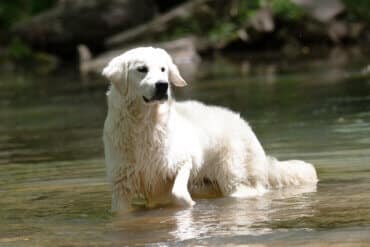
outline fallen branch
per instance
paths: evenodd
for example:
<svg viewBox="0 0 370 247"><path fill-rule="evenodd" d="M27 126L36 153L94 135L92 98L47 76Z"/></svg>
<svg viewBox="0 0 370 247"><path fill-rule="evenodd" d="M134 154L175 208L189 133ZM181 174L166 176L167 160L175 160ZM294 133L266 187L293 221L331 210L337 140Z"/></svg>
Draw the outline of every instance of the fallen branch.
<svg viewBox="0 0 370 247"><path fill-rule="evenodd" d="M179 18L185 18L191 15L194 9L207 2L211 0L193 0L180 5L166 13L155 18L151 21L128 30L120 33L111 37L106 40L105 45L108 47L113 47L122 45L129 42L135 41L149 34L152 34L158 32L163 31L172 20Z"/></svg>

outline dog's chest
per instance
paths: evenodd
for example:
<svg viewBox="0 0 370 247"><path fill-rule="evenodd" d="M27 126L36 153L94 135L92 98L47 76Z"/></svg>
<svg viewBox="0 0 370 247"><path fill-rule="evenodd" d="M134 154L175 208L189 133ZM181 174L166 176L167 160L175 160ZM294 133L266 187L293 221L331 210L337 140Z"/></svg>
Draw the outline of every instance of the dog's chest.
<svg viewBox="0 0 370 247"><path fill-rule="evenodd" d="M167 145L166 140L166 133L162 126L154 124L152 125L140 126L120 128L120 138L116 139L115 147L122 153L122 157L124 161L117 176L125 179L120 179L121 186L130 188L129 194L141 194L150 197L154 192L163 190L163 187L168 187L168 183L171 179L171 172L168 168L168 162L166 154Z"/></svg>

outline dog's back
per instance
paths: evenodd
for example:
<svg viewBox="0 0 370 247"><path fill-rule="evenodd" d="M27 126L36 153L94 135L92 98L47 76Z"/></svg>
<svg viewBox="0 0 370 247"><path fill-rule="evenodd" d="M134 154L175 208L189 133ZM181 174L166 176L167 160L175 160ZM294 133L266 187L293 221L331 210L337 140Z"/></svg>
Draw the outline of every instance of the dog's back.
<svg viewBox="0 0 370 247"><path fill-rule="evenodd" d="M102 73L112 82L112 88L108 97L108 113L104 133L104 143L108 176L113 188L113 209L127 208L137 198L154 201L167 193L172 202L185 206L195 205L188 190L203 184L224 196L259 196L271 187L294 186L309 183L315 184L318 179L313 165L300 161L288 161L280 162L267 156L250 126L236 113L223 107L209 106L196 101L176 102L171 98L170 85L185 86L185 82L169 55L163 50L150 47L146 47L131 50L112 60ZM152 204L148 200L147 205Z"/></svg>

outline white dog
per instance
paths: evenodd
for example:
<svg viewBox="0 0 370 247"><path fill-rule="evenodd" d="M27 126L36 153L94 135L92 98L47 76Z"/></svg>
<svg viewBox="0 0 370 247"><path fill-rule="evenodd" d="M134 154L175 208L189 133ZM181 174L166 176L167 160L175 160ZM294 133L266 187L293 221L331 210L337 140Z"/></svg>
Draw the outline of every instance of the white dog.
<svg viewBox="0 0 370 247"><path fill-rule="evenodd" d="M108 112L104 127L104 145L108 179L112 186L112 210L119 210L139 204L149 206L172 202L184 206L194 205L191 195L218 195L241 197L261 195L270 188L276 188L306 184L316 184L318 180L315 169L311 164L296 160L280 162L273 158L267 157L261 145L248 124L236 113L222 107L208 106L196 101L175 102L171 95L170 84L180 87L187 86L171 58L163 49L145 47L130 50L112 60L103 70L103 75L111 81L112 85L108 93Z"/></svg>

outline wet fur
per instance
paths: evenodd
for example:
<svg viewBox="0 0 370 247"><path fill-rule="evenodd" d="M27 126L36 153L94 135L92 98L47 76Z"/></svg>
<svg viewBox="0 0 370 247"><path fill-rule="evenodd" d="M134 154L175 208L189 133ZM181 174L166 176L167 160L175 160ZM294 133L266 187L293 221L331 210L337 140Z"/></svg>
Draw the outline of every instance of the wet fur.
<svg viewBox="0 0 370 247"><path fill-rule="evenodd" d="M222 107L208 106L196 101L177 102L171 98L166 102L150 104L145 104L133 85L137 82L130 77L130 67L136 60L145 61L149 64L167 64L169 81L178 80L176 85L182 85L180 73L170 69L177 69L166 52L160 49L150 48L137 48L112 60L102 73L113 83L108 93L108 112L104 127L104 145L108 179L112 186L112 210L128 209L139 200L147 206L152 206L163 203L173 203L184 206L192 206L194 202L190 196L199 195L205 196L218 194L226 196L244 197L261 195L271 188L318 183L315 169L311 164L301 161L287 161L281 162L267 156L251 128L238 114Z"/></svg>

